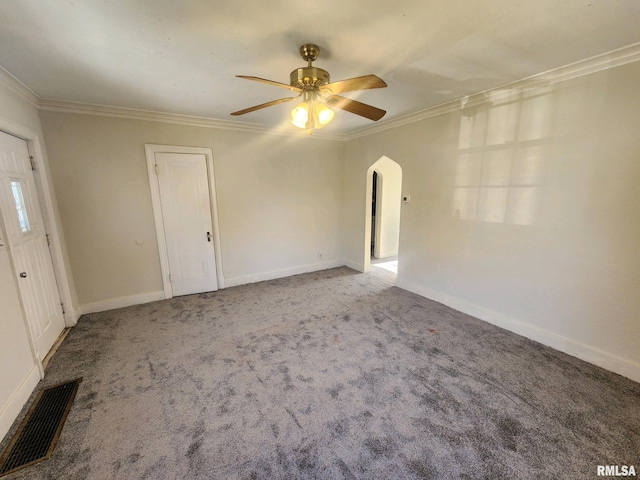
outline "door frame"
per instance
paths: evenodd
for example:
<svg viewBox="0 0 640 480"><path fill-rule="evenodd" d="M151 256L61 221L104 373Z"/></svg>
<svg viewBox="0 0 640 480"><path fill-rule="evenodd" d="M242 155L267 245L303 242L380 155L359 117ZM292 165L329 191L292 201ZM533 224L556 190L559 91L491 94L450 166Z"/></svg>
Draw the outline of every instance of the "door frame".
<svg viewBox="0 0 640 480"><path fill-rule="evenodd" d="M178 146L151 144L145 144L145 150L153 210L162 277L164 299L173 298L173 293L169 275L170 271L165 230L160 198L160 189L155 167L155 153L202 154L206 158L212 217L214 250L216 266L216 275L219 289L225 288L222 270L222 262L215 183L213 159L213 153L211 148Z"/></svg>
<svg viewBox="0 0 640 480"><path fill-rule="evenodd" d="M26 141L29 154L32 158L34 168L33 173L37 194L43 219L45 231L49 236L50 243L49 250L52 260L58 291L63 308L63 316L66 328L75 326L81 313L74 305L71 292L71 276L65 264L61 239L62 235L58 227L57 205L53 194L54 190L52 180L38 134L32 130L4 117L0 116L0 130L8 134Z"/></svg>
<svg viewBox="0 0 640 480"><path fill-rule="evenodd" d="M373 171L377 172L376 224L375 228L379 233L382 228L382 221L383 215L381 215L382 209L381 201L384 196L383 187L384 189L384 173L380 172L388 162L397 165L400 169L401 176L400 179L400 187L401 191L403 179L402 174L402 168L400 164L387 156L383 155L368 167L365 176L365 212L363 261L362 268L363 273L367 273L371 271L371 245L372 227L371 229L372 207ZM402 223L402 214L399 221Z"/></svg>

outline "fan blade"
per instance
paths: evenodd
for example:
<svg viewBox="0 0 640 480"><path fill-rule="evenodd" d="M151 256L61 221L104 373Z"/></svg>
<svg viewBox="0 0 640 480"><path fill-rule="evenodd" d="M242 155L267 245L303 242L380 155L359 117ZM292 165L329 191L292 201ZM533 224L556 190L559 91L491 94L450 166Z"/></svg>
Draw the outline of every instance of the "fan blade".
<svg viewBox="0 0 640 480"><path fill-rule="evenodd" d="M335 94L350 91L380 88L386 87L387 85L384 81L375 75L372 74L339 81L327 84L320 87L320 91L323 93L328 93Z"/></svg>
<svg viewBox="0 0 640 480"><path fill-rule="evenodd" d="M236 75L236 77L260 82L279 87L288 89L292 91L298 92L302 92L302 89L289 85L274 81L265 79L259 77L251 76Z"/></svg>
<svg viewBox="0 0 640 480"><path fill-rule="evenodd" d="M238 111L231 113L231 115L238 116L271 106L297 99L299 96L294 97L287 97L272 101L266 103L251 107Z"/></svg>
<svg viewBox="0 0 640 480"><path fill-rule="evenodd" d="M332 95L326 99L329 106L353 113L375 121L381 119L386 113L386 111L354 100L337 95Z"/></svg>

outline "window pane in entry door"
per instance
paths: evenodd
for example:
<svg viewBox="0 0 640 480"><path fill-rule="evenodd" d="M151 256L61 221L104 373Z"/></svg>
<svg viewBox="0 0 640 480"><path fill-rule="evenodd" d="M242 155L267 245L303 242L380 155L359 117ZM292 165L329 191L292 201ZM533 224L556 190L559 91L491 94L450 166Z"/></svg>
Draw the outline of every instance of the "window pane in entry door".
<svg viewBox="0 0 640 480"><path fill-rule="evenodd" d="M21 182L18 180L11 180L11 186L13 195L17 211L21 232L24 234L30 232L31 229L23 195Z"/></svg>

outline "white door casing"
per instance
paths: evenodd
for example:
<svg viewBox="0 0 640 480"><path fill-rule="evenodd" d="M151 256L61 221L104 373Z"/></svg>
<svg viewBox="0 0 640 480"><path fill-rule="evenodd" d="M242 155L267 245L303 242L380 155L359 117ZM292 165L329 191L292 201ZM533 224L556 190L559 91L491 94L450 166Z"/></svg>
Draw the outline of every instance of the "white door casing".
<svg viewBox="0 0 640 480"><path fill-rule="evenodd" d="M35 346L38 358L42 361L64 328L65 324L51 256L37 194L27 144L24 140L0 132L0 207L5 226L6 236L5 240L10 250L22 302L30 332Z"/></svg>
<svg viewBox="0 0 640 480"><path fill-rule="evenodd" d="M220 246L218 233L212 155L211 150L191 147L175 147L152 145L146 145L149 174L163 278L165 298L181 295L212 291L224 286L220 268Z"/></svg>

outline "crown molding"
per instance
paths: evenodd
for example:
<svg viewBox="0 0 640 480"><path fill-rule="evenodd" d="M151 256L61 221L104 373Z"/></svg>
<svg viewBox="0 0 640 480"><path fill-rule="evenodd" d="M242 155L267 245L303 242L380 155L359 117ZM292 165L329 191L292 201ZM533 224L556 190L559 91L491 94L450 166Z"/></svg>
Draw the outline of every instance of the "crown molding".
<svg viewBox="0 0 640 480"><path fill-rule="evenodd" d="M305 132L279 127L271 127L262 125L216 119L208 117L204 117L144 110L129 108L46 99L41 99L39 105L40 110L58 112L83 114L167 123L200 127L260 133L265 133L324 140L344 141L344 135L336 134L319 133L315 132L310 136Z"/></svg>
<svg viewBox="0 0 640 480"><path fill-rule="evenodd" d="M0 84L4 86L20 97L25 100L37 109L39 106L40 97L19 80L1 66L0 67Z"/></svg>
<svg viewBox="0 0 640 480"><path fill-rule="evenodd" d="M345 134L332 134L315 131L311 138L321 140L348 141L417 122L429 118L458 111L470 107L507 98L534 89L577 78L630 63L640 61L640 42L567 65L534 75L465 97L450 101L439 105ZM267 133L298 137L309 137L305 132L279 127L275 127L203 117L119 107L63 101L51 99L41 99L27 87L0 66L0 81L32 104L43 110L58 112L75 113L150 121L202 127L259 133Z"/></svg>
<svg viewBox="0 0 640 480"><path fill-rule="evenodd" d="M458 111L467 108L489 102L500 100L534 89L577 78L638 61L640 61L640 42L628 46L537 74L465 97L450 101L424 110L399 117L384 123L371 126L345 135L345 142L420 121L429 118Z"/></svg>

